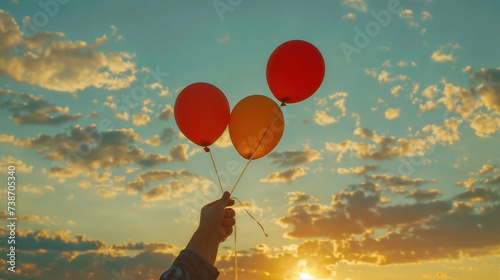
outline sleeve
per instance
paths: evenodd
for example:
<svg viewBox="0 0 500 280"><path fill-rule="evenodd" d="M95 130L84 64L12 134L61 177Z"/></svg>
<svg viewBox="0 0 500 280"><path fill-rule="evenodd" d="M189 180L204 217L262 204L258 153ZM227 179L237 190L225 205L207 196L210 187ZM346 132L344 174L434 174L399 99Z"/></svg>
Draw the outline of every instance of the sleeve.
<svg viewBox="0 0 500 280"><path fill-rule="evenodd" d="M190 250L183 250L179 254L170 268L161 275L160 280L215 280L219 275L219 271L211 264L195 252Z"/></svg>

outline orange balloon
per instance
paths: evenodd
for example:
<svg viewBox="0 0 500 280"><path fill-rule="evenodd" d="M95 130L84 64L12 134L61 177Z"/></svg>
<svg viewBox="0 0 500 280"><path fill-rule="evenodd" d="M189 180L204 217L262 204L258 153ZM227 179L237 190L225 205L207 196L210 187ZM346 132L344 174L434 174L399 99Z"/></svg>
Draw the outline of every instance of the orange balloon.
<svg viewBox="0 0 500 280"><path fill-rule="evenodd" d="M261 158L273 150L279 142L283 134L284 128L284 116L279 106L271 99L265 96L259 95L252 95L241 100L233 109L230 116L229 127L229 133L233 145L241 156L246 159L250 159L254 153L253 159Z"/></svg>

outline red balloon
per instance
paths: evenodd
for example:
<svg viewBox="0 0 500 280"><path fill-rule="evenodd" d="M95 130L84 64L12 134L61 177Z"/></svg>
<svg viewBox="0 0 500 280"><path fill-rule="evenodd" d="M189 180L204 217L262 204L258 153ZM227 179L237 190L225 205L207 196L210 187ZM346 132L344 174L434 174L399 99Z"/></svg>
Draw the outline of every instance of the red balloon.
<svg viewBox="0 0 500 280"><path fill-rule="evenodd" d="M177 97L174 107L174 116L177 124L182 133L190 140L196 144L205 147L210 145L218 139L224 131L229 123L230 113L230 109L228 101L223 92L213 85L206 83L194 83L183 89Z"/></svg>
<svg viewBox="0 0 500 280"><path fill-rule="evenodd" d="M305 100L316 92L320 86L323 80L325 72L325 66L323 58L319 50L313 45L307 42L300 40L293 40L284 43L276 48L271 55L268 61L266 72L266 76L269 87L271 91L278 100L284 103L296 103Z"/></svg>

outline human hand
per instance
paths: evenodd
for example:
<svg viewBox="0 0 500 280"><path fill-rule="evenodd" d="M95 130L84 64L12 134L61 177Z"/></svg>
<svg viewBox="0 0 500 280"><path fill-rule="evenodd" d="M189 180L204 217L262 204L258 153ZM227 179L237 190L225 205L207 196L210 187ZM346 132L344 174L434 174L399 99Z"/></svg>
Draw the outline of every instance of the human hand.
<svg viewBox="0 0 500 280"><path fill-rule="evenodd" d="M234 200L230 200L230 194L226 190L221 199L212 202L204 206L201 211L200 223L198 228L185 248L197 253L213 265L215 262L219 244L228 236L232 233L233 229L232 227L235 223L235 213L233 209L225 207L234 205Z"/></svg>
<svg viewBox="0 0 500 280"><path fill-rule="evenodd" d="M235 211L231 208L226 208L226 207L234 205L235 201L230 198L230 193L226 191L223 195L221 199L212 202L204 206L201 211L200 224L197 230L202 233L211 239L215 239L216 241L221 242L225 240L233 231L233 227L235 223Z"/></svg>

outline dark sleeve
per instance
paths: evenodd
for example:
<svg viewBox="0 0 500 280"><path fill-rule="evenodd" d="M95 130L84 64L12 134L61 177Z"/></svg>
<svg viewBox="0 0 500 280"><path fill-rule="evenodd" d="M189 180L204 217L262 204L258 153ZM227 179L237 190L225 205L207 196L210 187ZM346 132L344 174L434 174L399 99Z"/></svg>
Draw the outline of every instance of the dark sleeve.
<svg viewBox="0 0 500 280"><path fill-rule="evenodd" d="M219 271L211 264L206 260L200 256L196 252L189 250L182 250L175 260L171 267L165 272L161 275L160 280L215 280L219 275Z"/></svg>

